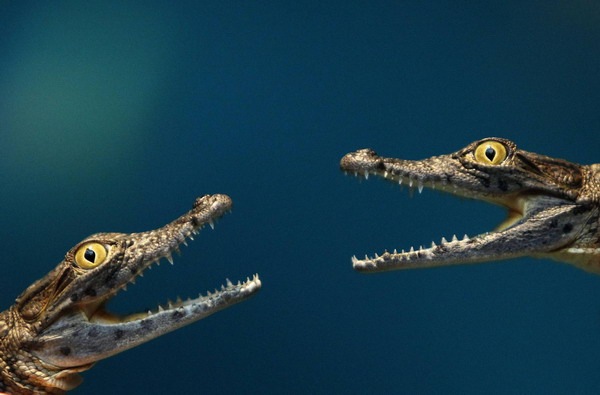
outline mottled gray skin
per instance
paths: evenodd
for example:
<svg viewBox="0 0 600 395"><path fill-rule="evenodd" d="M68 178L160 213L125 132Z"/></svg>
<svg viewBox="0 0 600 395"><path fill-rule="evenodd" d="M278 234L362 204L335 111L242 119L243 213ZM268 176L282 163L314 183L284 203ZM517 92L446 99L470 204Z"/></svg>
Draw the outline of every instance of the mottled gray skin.
<svg viewBox="0 0 600 395"><path fill-rule="evenodd" d="M229 282L215 293L162 307L154 311L119 317L105 310L105 303L153 264L164 258L172 262L171 254L207 224L213 226L213 222L231 209L231 199L225 195L205 195L195 201L192 210L162 228L142 233L123 234L119 233L99 233L90 236L70 250L63 261L50 273L29 287L8 310L0 313L0 390L14 394L61 394L78 386L82 380L77 373L91 368L96 361L118 353L200 319L250 297L260 289L261 283L257 275L243 283L234 285ZM90 242L96 242L106 247L107 255L103 263L91 269L84 269L76 263L75 254L79 247Z"/></svg>
<svg viewBox="0 0 600 395"><path fill-rule="evenodd" d="M456 153L415 161L381 157L368 148L345 155L340 162L343 171L366 177L372 174L422 191L423 187L439 189L460 196L486 201L503 206L508 210L508 218L497 230L470 238L466 235L461 241L455 236L449 241L443 238L439 244L432 243L430 248L412 248L407 252L384 253L363 259L352 258L354 268L358 271L368 273L392 270L441 266L481 262L527 256L549 258L573 264L585 270L600 274L600 164L584 166L559 159L519 150L513 142L499 138L488 138L473 143ZM500 144L506 149L506 158L497 164L482 163L474 153L478 146L491 143Z"/></svg>

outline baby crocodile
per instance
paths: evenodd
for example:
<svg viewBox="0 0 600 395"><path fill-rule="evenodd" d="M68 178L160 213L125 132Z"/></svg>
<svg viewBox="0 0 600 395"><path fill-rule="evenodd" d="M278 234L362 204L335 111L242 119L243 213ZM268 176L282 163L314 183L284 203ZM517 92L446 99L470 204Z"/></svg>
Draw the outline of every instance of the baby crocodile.
<svg viewBox="0 0 600 395"><path fill-rule="evenodd" d="M159 306L156 310L120 317L106 310L104 304L144 272L163 257L172 263L172 252L178 251L180 244L193 237L206 224L214 225L214 221L231 209L232 201L227 195L206 195L197 199L189 212L161 228L147 232L127 234L117 233L103 233L93 234L72 248L61 263L47 275L27 288L16 300L14 305L0 314L0 393L23 394L61 394L76 387L82 381L78 373L91 368L95 362L116 354L186 325L250 297L260 289L261 283L257 275L243 283L233 284L229 282L218 291L194 299L172 303L165 307Z"/></svg>
<svg viewBox="0 0 600 395"><path fill-rule="evenodd" d="M487 138L471 144L455 153L417 161L381 157L368 148L345 155L340 162L343 171L367 178L371 174L420 190L425 187L437 189L459 196L481 200L505 207L509 216L495 231L459 240L455 235L449 241L442 237L440 244L432 242L431 247L389 252L362 259L352 258L354 269L361 272L371 272L462 264L529 256L552 259L573 264L585 270L600 274L600 164L582 165L521 150L511 141L500 138Z"/></svg>

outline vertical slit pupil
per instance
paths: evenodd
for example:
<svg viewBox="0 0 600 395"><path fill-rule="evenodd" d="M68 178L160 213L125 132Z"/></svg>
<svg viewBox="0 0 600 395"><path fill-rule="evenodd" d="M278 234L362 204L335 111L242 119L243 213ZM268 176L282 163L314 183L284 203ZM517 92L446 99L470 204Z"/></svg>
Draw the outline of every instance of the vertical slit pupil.
<svg viewBox="0 0 600 395"><path fill-rule="evenodd" d="M496 153L495 149L491 147L487 147L485 151L485 154L487 158L491 161L493 161L496 155Z"/></svg>
<svg viewBox="0 0 600 395"><path fill-rule="evenodd" d="M96 255L94 251L90 248L88 247L85 252L84 255L85 259L93 263L95 263Z"/></svg>

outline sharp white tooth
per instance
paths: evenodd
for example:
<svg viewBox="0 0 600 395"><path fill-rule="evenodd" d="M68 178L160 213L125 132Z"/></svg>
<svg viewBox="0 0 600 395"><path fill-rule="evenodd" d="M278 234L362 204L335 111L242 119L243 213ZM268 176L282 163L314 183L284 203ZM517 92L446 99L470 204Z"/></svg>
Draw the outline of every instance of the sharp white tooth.
<svg viewBox="0 0 600 395"><path fill-rule="evenodd" d="M195 238L191 235L189 235L189 239L193 241L194 239ZM194 234L196 234L195 232Z"/></svg>
<svg viewBox="0 0 600 395"><path fill-rule="evenodd" d="M226 283L228 287L232 287L233 285L231 281L227 278L226 281Z"/></svg>
<svg viewBox="0 0 600 395"><path fill-rule="evenodd" d="M367 256L365 253L365 260L369 260L368 254Z"/></svg>
<svg viewBox="0 0 600 395"><path fill-rule="evenodd" d="M420 244L419 251L422 251L423 250L423 246L421 245Z"/></svg>
<svg viewBox="0 0 600 395"><path fill-rule="evenodd" d="M420 195L421 194L424 187L423 184L419 183L418 187L418 191Z"/></svg>
<svg viewBox="0 0 600 395"><path fill-rule="evenodd" d="M442 237L441 242L441 244L446 244L447 242L448 241L444 238L446 237Z"/></svg>
<svg viewBox="0 0 600 395"><path fill-rule="evenodd" d="M458 241L457 236L454 234L452 238L452 242L454 242Z"/></svg>
<svg viewBox="0 0 600 395"><path fill-rule="evenodd" d="M376 252L375 255L375 259L379 258L379 256Z"/></svg>
<svg viewBox="0 0 600 395"><path fill-rule="evenodd" d="M221 290L225 290L225 285L221 285Z"/></svg>
<svg viewBox="0 0 600 395"><path fill-rule="evenodd" d="M437 246L434 241L432 241L431 246L431 248L435 248Z"/></svg>
<svg viewBox="0 0 600 395"><path fill-rule="evenodd" d="M127 291L127 284L125 284L122 288L123 291Z"/></svg>
<svg viewBox="0 0 600 395"><path fill-rule="evenodd" d="M358 177L358 172L355 171L354 173L355 177Z"/></svg>
<svg viewBox="0 0 600 395"><path fill-rule="evenodd" d="M209 224L212 230L213 229L214 231L214 226L215 228L214 223L212 219L210 221L209 219Z"/></svg>
<svg viewBox="0 0 600 395"><path fill-rule="evenodd" d="M388 171L384 171L384 178L387 178L388 176Z"/></svg>
<svg viewBox="0 0 600 395"><path fill-rule="evenodd" d="M411 253L415 252L414 251L414 249L412 246L409 251Z"/></svg>
<svg viewBox="0 0 600 395"><path fill-rule="evenodd" d="M403 248L401 251L401 254L405 254L405 250Z"/></svg>
<svg viewBox="0 0 600 395"><path fill-rule="evenodd" d="M468 240L470 239L466 233L463 238L463 241Z"/></svg>
<svg viewBox="0 0 600 395"><path fill-rule="evenodd" d="M166 258L171 265L175 264L174 263L173 259L171 254L170 254L166 256Z"/></svg>
<svg viewBox="0 0 600 395"><path fill-rule="evenodd" d="M158 307L158 311L160 312L164 311L163 307L160 305Z"/></svg>
<svg viewBox="0 0 600 395"><path fill-rule="evenodd" d="M354 254L351 259L353 264L356 264L354 263L358 262L358 260L356 256Z"/></svg>
<svg viewBox="0 0 600 395"><path fill-rule="evenodd" d="M182 243L187 247L188 247L188 245L185 239L184 239Z"/></svg>
<svg viewBox="0 0 600 395"><path fill-rule="evenodd" d="M241 284L240 280L238 280L237 285L238 286L242 285Z"/></svg>
<svg viewBox="0 0 600 395"><path fill-rule="evenodd" d="M402 185L403 181L403 179L401 176L398 181L398 184L401 185Z"/></svg>
<svg viewBox="0 0 600 395"><path fill-rule="evenodd" d="M152 315L152 314L151 310L148 310L148 314L147 312L148 316Z"/></svg>
<svg viewBox="0 0 600 395"><path fill-rule="evenodd" d="M367 172L365 169L364 174L365 179L367 179L368 181L369 175L368 170Z"/></svg>
<svg viewBox="0 0 600 395"><path fill-rule="evenodd" d="M409 178L409 187L411 187L412 189L413 183L413 179L411 178Z"/></svg>

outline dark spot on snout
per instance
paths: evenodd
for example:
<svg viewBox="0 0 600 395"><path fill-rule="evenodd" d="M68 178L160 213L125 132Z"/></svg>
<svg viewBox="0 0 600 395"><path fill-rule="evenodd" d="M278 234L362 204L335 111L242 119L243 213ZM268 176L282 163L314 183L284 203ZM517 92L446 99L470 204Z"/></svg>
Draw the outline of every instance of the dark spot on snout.
<svg viewBox="0 0 600 395"><path fill-rule="evenodd" d="M182 318L185 317L186 313L184 309L176 309L171 315L174 320L177 320Z"/></svg>
<svg viewBox="0 0 600 395"><path fill-rule="evenodd" d="M70 300L73 302L77 302L79 299L79 295L76 293L75 293L70 296Z"/></svg>
<svg viewBox="0 0 600 395"><path fill-rule="evenodd" d="M588 207L584 206L578 206L574 208L572 212L574 215L578 215L586 213L590 210Z"/></svg>
<svg viewBox="0 0 600 395"><path fill-rule="evenodd" d="M508 186L506 182L504 180L500 179L498 181L498 188L503 191L507 191L508 190Z"/></svg>
<svg viewBox="0 0 600 395"><path fill-rule="evenodd" d="M59 350L62 355L66 356L70 355L71 351L71 348L67 346L61 346Z"/></svg>
<svg viewBox="0 0 600 395"><path fill-rule="evenodd" d="M114 332L114 339L117 340L121 339L123 337L124 333L124 331L120 329L116 329Z"/></svg>
<svg viewBox="0 0 600 395"><path fill-rule="evenodd" d="M86 288L85 294L88 296L95 297L97 295L96 290L92 288L88 288L87 290Z"/></svg>
<svg viewBox="0 0 600 395"><path fill-rule="evenodd" d="M573 227L574 226L570 223L568 223L564 225L562 229L563 233L570 233L572 231Z"/></svg>
<svg viewBox="0 0 600 395"><path fill-rule="evenodd" d="M140 321L140 325L146 329L151 329L153 326L153 324L151 320L150 320L145 319Z"/></svg>

